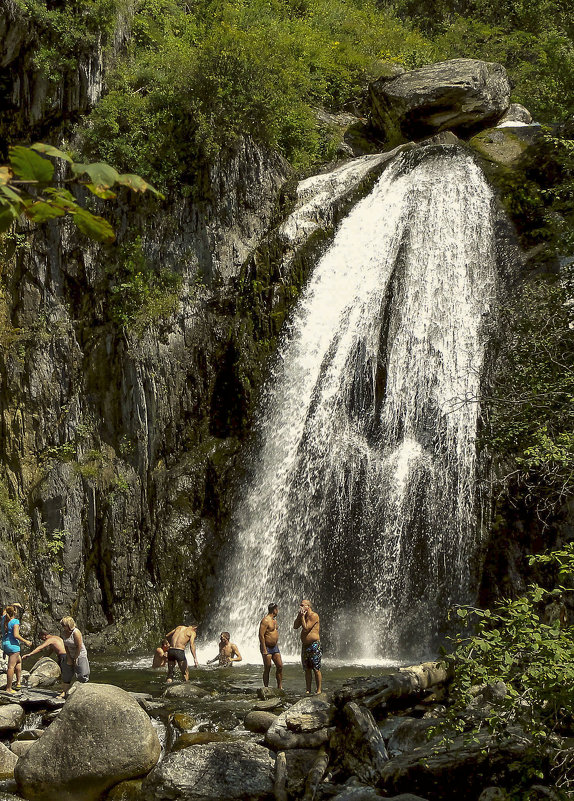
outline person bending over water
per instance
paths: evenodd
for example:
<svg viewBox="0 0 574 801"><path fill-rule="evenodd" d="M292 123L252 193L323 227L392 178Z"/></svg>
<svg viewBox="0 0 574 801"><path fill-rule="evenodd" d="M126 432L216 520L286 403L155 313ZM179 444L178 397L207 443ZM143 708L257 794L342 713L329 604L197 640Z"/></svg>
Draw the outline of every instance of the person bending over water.
<svg viewBox="0 0 574 801"><path fill-rule="evenodd" d="M260 650L262 655L264 667L263 676L263 683L265 687L269 687L269 679L272 660L276 667L276 680L278 689L282 689L282 677L283 665L278 643L278 629L277 622L278 606L274 602L268 605L268 614L262 618L259 628L259 634Z"/></svg>
<svg viewBox="0 0 574 801"><path fill-rule="evenodd" d="M195 667L198 667L198 661L196 657L196 649L195 645L197 625L186 626L180 625L175 628L166 635L169 644L169 648L167 652L168 676L167 681L169 684L173 681L176 663L178 664L183 680L188 682L189 678L189 669L185 653L185 649L188 643L194 660Z"/></svg>
<svg viewBox="0 0 574 801"><path fill-rule="evenodd" d="M86 648L83 642L82 634L76 626L74 618L68 616L63 618L60 622L62 629L62 637L66 653L66 659L62 664L62 679L64 686L64 690L60 696L66 698L75 674L78 681L84 683L89 682L90 672L90 668Z"/></svg>
<svg viewBox="0 0 574 801"><path fill-rule="evenodd" d="M40 636L43 642L33 650L22 657L22 659L26 659L44 650L48 651L46 655L53 653L56 657L60 669L64 674L67 655L63 639L46 631L41 631Z"/></svg>
<svg viewBox="0 0 574 801"><path fill-rule="evenodd" d="M207 664L211 664L218 661L220 667L225 667L229 666L234 662L238 662L242 661L241 655L236 645L230 642L230 632L222 632L220 636L219 649L218 655L212 659L208 660Z"/></svg>
<svg viewBox="0 0 574 801"><path fill-rule="evenodd" d="M1 621L2 647L4 655L8 658L6 692L12 694L21 689L21 679L22 663L20 642L30 647L33 643L21 636L19 631L20 621L16 616L15 606L9 605L5 609ZM16 674L16 682L15 689L12 688L14 674Z"/></svg>
<svg viewBox="0 0 574 801"><path fill-rule="evenodd" d="M165 667L168 663L168 652L170 645L169 641L165 638L161 641L161 645L156 648L154 652L153 660L152 664L152 668L158 668Z"/></svg>
<svg viewBox="0 0 574 801"><path fill-rule="evenodd" d="M306 689L307 693L311 693L312 674L314 674L317 694L322 692L322 679L321 668L322 650L320 640L320 622L319 615L313 611L309 600L302 599L299 612L294 622L294 629L302 628L301 637L302 648L301 657L302 665L305 671Z"/></svg>

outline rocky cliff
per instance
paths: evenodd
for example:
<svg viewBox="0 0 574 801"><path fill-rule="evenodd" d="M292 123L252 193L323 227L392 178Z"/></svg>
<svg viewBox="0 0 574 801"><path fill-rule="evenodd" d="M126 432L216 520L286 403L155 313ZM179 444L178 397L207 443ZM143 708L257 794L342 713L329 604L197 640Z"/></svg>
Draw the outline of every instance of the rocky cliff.
<svg viewBox="0 0 574 801"><path fill-rule="evenodd" d="M282 158L245 137L210 163L197 168L195 196L140 203L120 196L113 220L119 238L113 246L91 246L63 222L32 230L24 224L4 239L0 293L0 427L0 578L8 601L18 596L44 624L71 612L89 633L106 631L106 642L146 638L186 617L204 618L213 587L215 568L224 544L227 518L241 475L241 449L249 436L257 395L281 327L305 279L313 257L344 212L370 187L391 154L365 156L296 186L292 170ZM78 53L77 67L56 87L36 68L37 40L17 4L3 0L2 77L8 111L1 134L17 139L48 135L61 140L69 121L80 116L98 99L107 62L120 51L129 33L129 12L107 23L93 48ZM506 84L503 95L488 120L507 107Z"/></svg>

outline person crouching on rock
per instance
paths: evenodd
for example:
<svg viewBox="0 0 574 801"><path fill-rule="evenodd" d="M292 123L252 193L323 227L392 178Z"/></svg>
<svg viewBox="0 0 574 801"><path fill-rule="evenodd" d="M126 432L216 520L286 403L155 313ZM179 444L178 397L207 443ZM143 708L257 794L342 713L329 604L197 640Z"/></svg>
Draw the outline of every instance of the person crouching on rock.
<svg viewBox="0 0 574 801"><path fill-rule="evenodd" d="M53 653L56 657L58 664L63 676L65 669L65 665L67 659L67 655L63 639L57 635L51 634L45 630L40 633L40 638L43 642L32 651L24 655L21 659L26 659L44 650L48 651L46 655Z"/></svg>
<svg viewBox="0 0 574 801"><path fill-rule="evenodd" d="M62 679L64 686L64 690L59 697L67 697L75 673L78 681L82 683L88 682L90 675L90 668L87 655L87 651L83 641L82 633L76 627L75 620L71 617L64 617L60 622L62 630L62 637L66 653L66 659L62 664Z"/></svg>
<svg viewBox="0 0 574 801"><path fill-rule="evenodd" d="M241 655L236 645L231 643L230 642L230 632L222 632L220 636L219 649L218 655L206 663L209 664L218 661L220 667L225 667L229 666L234 662L242 661Z"/></svg>
<svg viewBox="0 0 574 801"><path fill-rule="evenodd" d="M176 662L178 664L183 680L188 682L189 678L189 669L185 653L186 646L189 643L191 653L194 660L195 667L198 667L195 643L197 632L197 624L188 626L180 625L175 628L166 635L169 644L169 648L167 652L168 668L168 675L167 682L172 683L174 675Z"/></svg>
<svg viewBox="0 0 574 801"><path fill-rule="evenodd" d="M4 654L8 659L6 693L14 693L21 689L21 679L22 663L20 642L30 647L32 643L21 636L19 630L20 622L16 615L16 611L13 605L7 605L1 621L2 647ZM12 688L14 673L16 674L16 684L15 689Z"/></svg>

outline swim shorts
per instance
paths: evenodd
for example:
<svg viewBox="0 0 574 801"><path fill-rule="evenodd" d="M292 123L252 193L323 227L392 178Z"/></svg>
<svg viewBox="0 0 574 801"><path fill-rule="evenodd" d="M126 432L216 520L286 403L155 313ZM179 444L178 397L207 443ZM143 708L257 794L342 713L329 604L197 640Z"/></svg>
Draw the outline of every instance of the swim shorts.
<svg viewBox="0 0 574 801"><path fill-rule="evenodd" d="M270 647L267 647L267 653L268 655L279 654L280 650L278 644L275 645Z"/></svg>
<svg viewBox="0 0 574 801"><path fill-rule="evenodd" d="M320 641L316 641L302 648L301 660L304 669L321 670L322 649Z"/></svg>
<svg viewBox="0 0 574 801"><path fill-rule="evenodd" d="M176 661L181 671L185 672L188 667L184 649L169 648L167 653L168 661L168 678L173 678Z"/></svg>

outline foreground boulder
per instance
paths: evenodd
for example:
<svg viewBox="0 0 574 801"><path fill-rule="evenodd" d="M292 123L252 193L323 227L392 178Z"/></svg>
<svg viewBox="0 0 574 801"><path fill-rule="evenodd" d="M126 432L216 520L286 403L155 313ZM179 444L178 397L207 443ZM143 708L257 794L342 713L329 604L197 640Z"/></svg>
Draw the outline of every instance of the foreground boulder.
<svg viewBox="0 0 574 801"><path fill-rule="evenodd" d="M381 78L370 85L371 118L374 125L381 131L388 142L394 143L408 139L420 139L444 130L451 130L464 133L496 122L509 107L511 86L503 65L478 60L461 58L433 64L403 74L391 80Z"/></svg>
<svg viewBox="0 0 574 801"><path fill-rule="evenodd" d="M8 703L0 706L0 734L4 735L4 734L18 730L23 724L25 716L23 708L17 703Z"/></svg>
<svg viewBox="0 0 574 801"><path fill-rule="evenodd" d="M334 718L335 708L325 696L313 696L303 698L276 718L267 731L266 736L266 743L277 751L294 748L316 748L328 741L330 733L329 729Z"/></svg>
<svg viewBox="0 0 574 801"><path fill-rule="evenodd" d="M265 801L273 797L274 759L267 749L254 743L237 742L233 743L210 743L205 745L191 746L168 756L148 775L142 784L141 798L147 801L158 801L180 799L191 801L231 801L235 799L249 799L253 801Z"/></svg>
<svg viewBox="0 0 574 801"><path fill-rule="evenodd" d="M19 790L25 798L41 801L96 801L104 791L120 781L144 775L157 763L161 750L158 737L147 715L127 692L115 686L87 684L76 687L59 716L26 754L19 759L14 772Z"/></svg>
<svg viewBox="0 0 574 801"><path fill-rule="evenodd" d="M350 702L343 708L344 727L336 731L331 739L331 746L338 754L339 762L347 772L358 777L360 781L366 784L375 784L379 777L388 759L383 737L370 711L354 702Z"/></svg>
<svg viewBox="0 0 574 801"><path fill-rule="evenodd" d="M18 756L9 749L2 743L0 741L0 780L8 779L13 777L14 769L18 760Z"/></svg>

